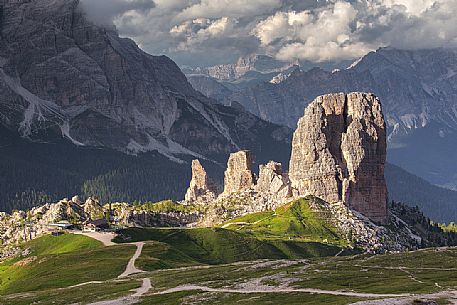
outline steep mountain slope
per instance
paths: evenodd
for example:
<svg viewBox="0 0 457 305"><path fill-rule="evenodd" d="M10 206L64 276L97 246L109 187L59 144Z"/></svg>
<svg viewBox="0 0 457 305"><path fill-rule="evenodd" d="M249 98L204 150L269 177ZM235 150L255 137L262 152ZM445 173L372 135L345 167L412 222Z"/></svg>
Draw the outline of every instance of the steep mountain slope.
<svg viewBox="0 0 457 305"><path fill-rule="evenodd" d="M436 222L443 222L447 223L456 221L457 217L457 192L452 190L447 189L436 186L424 180L417 176L413 175L399 167L388 163L385 170L386 179L390 200L406 203L411 206L418 206L423 213L432 220Z"/></svg>
<svg viewBox="0 0 457 305"><path fill-rule="evenodd" d="M19 131L21 135L36 140L47 140L64 136L78 146L106 147L133 153L155 150L175 161L180 161L180 155L204 156L221 160L229 152L254 142L259 146L283 143L282 138L259 134L259 125L273 131L281 128L261 121L257 118L242 111L216 106L208 99L193 89L174 62L164 56L152 56L141 51L132 40L119 38L114 28L98 26L87 20L78 0L8 1L1 4L0 79L0 122L10 129Z"/></svg>
<svg viewBox="0 0 457 305"><path fill-rule="evenodd" d="M193 89L174 62L163 56L152 56L141 51L132 40L119 38L114 28L96 25L87 19L77 0L9 1L0 2L0 145L2 178L0 206L1 210L24 208L76 194L97 195L103 200L159 200L165 198L182 199L190 169L186 162L195 157L200 157L215 174L223 171L218 164L225 163L228 153L240 149L251 149L255 154L258 162L267 162L266 158L273 158L286 163L289 157L290 129L266 122L239 108L232 108L217 104Z"/></svg>
<svg viewBox="0 0 457 305"><path fill-rule="evenodd" d="M376 94L381 100L389 131L389 160L420 176L425 178L435 184L455 187L457 180L454 174L457 170L457 166L451 153L457 149L457 85L457 52L453 49L436 49L411 51L388 48L381 48L375 52L371 52L351 65L348 69L329 72L316 68L305 72L296 70L286 79L276 84L265 82L234 91L221 102L229 105L233 100L241 104L249 111L266 120L294 128L298 119L303 113L303 108L318 95L334 92L364 91Z"/></svg>

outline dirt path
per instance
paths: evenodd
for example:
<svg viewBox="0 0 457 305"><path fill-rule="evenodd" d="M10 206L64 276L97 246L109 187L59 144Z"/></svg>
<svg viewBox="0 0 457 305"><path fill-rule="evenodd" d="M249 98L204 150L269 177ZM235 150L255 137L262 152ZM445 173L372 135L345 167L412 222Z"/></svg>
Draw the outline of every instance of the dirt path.
<svg viewBox="0 0 457 305"><path fill-rule="evenodd" d="M368 298L376 298L409 297L413 295L409 294L383 294L365 293L361 293L341 291L337 291L325 290L309 288L276 288L274 287L266 289L240 289L218 288L211 288L206 286L190 285L184 285L168 289L163 291L152 294L153 295L157 295L173 293L177 292L186 291L199 290L205 292L211 292L234 293L244 294L261 293L292 293L297 292L334 295L343 296L361 297Z"/></svg>
<svg viewBox="0 0 457 305"><path fill-rule="evenodd" d="M124 278L132 274L143 272L145 272L135 267L135 263L141 254L145 242L136 242L134 243L126 243L128 244L135 245L137 248L134 254L130 259L127 265L125 270L122 274L117 277L119 278ZM77 231L73 234L79 234L87 236L93 238L102 242L106 246L110 246L117 245L111 240L116 236L114 233L100 232L85 232Z"/></svg>
<svg viewBox="0 0 457 305"><path fill-rule="evenodd" d="M427 270L444 271L457 271L457 268L448 268L428 267L412 267L398 266L394 267L386 266L378 266L374 265L372 266L368 265L364 265L354 264L355 267L366 268L380 269L393 270L401 270L399 271L407 270L411 270L413 271L418 270L422 270L429 271Z"/></svg>
<svg viewBox="0 0 457 305"><path fill-rule="evenodd" d="M123 278L128 276L132 274L143 272L143 271L135 267L135 262L141 254L145 242L136 242L134 243L126 243L129 244L134 245L137 247L136 251L128 263L125 270L122 274L117 277L119 278ZM116 236L114 233L102 232L89 232L75 231L74 234L78 234L87 236L95 239L102 242L106 246L110 246L117 245L111 240Z"/></svg>
<svg viewBox="0 0 457 305"><path fill-rule="evenodd" d="M149 278L146 278L142 279L142 286L137 289L136 290L134 294L124 297L113 300L102 301L88 304L91 305L130 305L138 303L141 296L142 296L149 291L152 287L151 283Z"/></svg>
<svg viewBox="0 0 457 305"><path fill-rule="evenodd" d="M73 288L80 287L88 285L97 284L101 284L105 282L103 281L88 281L90 282L85 282L70 286L69 286L62 288L58 288L61 289L69 289Z"/></svg>
<svg viewBox="0 0 457 305"><path fill-rule="evenodd" d="M374 300L359 301L350 305L408 305L415 304L414 301L422 301L423 303L416 302L419 304L428 304L435 300L440 299L444 299L449 301L449 304L457 304L457 290L447 290L449 291L444 291L432 294L418 295L412 297L396 298L390 298Z"/></svg>
<svg viewBox="0 0 457 305"><path fill-rule="evenodd" d="M144 244L144 242L138 242L134 243L130 243L136 245L137 248L135 253L129 261L126 267L126 269L122 274L117 277L119 278L123 278L128 276L132 274L143 272L145 272L135 267L135 263L136 259L138 259L141 254Z"/></svg>

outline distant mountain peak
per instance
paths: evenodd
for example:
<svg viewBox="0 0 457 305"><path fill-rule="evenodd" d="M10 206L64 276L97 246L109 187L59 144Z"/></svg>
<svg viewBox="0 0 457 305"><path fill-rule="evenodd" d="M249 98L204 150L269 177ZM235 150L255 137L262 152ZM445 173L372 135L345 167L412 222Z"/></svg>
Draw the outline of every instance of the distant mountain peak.
<svg viewBox="0 0 457 305"><path fill-rule="evenodd" d="M205 75L216 79L225 81L228 80L236 80L250 72L257 72L265 74L272 73L279 73L287 70L295 66L299 66L298 60L290 61L291 62L280 61L268 55L254 54L249 54L251 55L241 56L236 63L230 64L222 64L203 68L199 67L195 68L185 67L184 70L187 75Z"/></svg>

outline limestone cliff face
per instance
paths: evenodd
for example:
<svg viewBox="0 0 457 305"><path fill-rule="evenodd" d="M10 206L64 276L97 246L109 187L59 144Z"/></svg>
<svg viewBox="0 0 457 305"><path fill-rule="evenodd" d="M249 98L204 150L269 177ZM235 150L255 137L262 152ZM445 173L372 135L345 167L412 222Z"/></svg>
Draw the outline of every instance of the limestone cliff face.
<svg viewBox="0 0 457 305"><path fill-rule="evenodd" d="M300 195L310 194L321 198L328 202L342 202L353 209L376 221L383 222L387 219L387 192L384 177L384 168L386 156L386 137L385 124L378 98L372 94L355 92L346 95L342 93L319 96L306 108L304 116L299 120L298 127L294 134L293 141L289 175L293 185Z"/></svg>
<svg viewBox="0 0 457 305"><path fill-rule="evenodd" d="M228 160L227 167L224 178L224 194L228 194L240 192L249 190L254 186L255 182L255 177L252 170L252 154L248 151L239 151L239 152L231 154Z"/></svg>
<svg viewBox="0 0 457 305"><path fill-rule="evenodd" d="M210 201L216 198L217 191L215 185L210 180L205 170L199 161L200 160L192 160L192 178L188 189L185 195L185 201L190 203L197 202L201 203Z"/></svg>

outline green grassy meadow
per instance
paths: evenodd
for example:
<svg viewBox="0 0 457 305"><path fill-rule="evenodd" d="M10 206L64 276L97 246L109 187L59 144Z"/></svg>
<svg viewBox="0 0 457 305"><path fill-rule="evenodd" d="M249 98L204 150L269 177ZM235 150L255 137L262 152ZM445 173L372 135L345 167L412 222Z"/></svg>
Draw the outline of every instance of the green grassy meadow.
<svg viewBox="0 0 457 305"><path fill-rule="evenodd" d="M23 292L34 291L52 288L65 287L85 282L111 279L122 273L128 261L135 251L135 247L131 245L120 245L108 248L103 246L102 243L91 238L80 235L65 234L60 236L47 235L31 241L23 245L23 249L30 248L30 254L25 257L18 257L4 261L0 263L0 295Z"/></svg>
<svg viewBox="0 0 457 305"><path fill-rule="evenodd" d="M290 240L262 240L249 235L221 228L172 229L147 228L147 229L132 228L121 232L125 236L130 236L129 241L147 241L143 253L138 262L139 266L150 271L158 269L182 267L183 266L207 264L213 265L261 259L296 259L334 255L340 252L342 248L332 245L315 242L306 242Z"/></svg>

